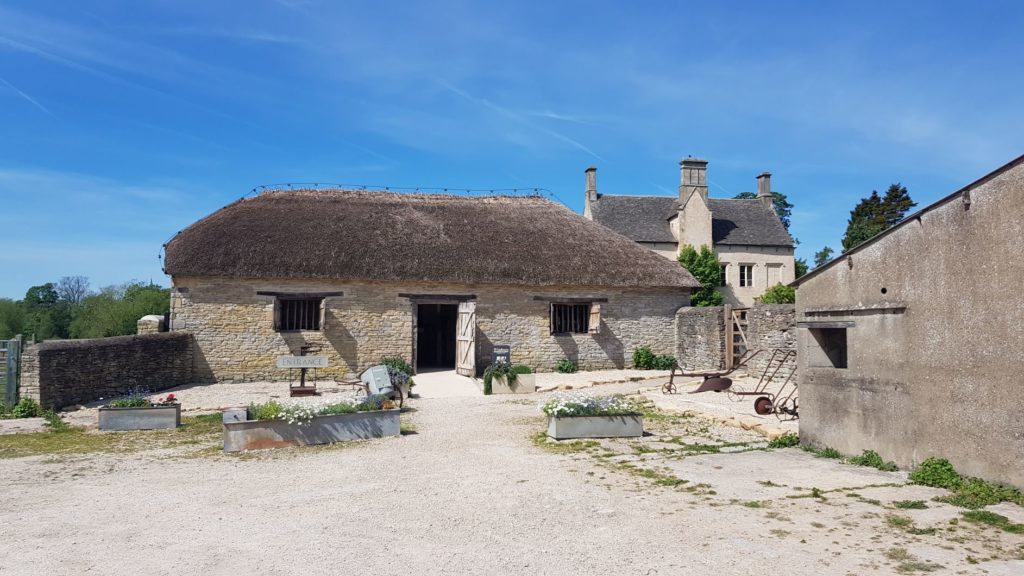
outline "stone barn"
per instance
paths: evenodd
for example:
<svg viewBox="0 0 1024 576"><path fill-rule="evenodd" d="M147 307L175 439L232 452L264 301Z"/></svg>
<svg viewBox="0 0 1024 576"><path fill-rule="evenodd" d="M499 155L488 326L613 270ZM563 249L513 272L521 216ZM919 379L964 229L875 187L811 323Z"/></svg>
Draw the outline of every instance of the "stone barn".
<svg viewBox="0 0 1024 576"><path fill-rule="evenodd" d="M582 370L628 367L634 347L648 345L659 354L674 354L674 323L677 310L689 304L689 292L698 282L678 265L555 202L536 196L462 196L338 190L269 191L235 202L179 232L165 247L165 270L173 279L170 329L189 332L195 339L195 377L205 381L284 379L287 373L274 367L277 355L297 354L307 345L329 359L328 377L348 377L388 356L402 356L418 369L455 369L464 374L479 373L490 361L495 346L510 346L512 361L550 372L563 357L577 362Z"/></svg>
<svg viewBox="0 0 1024 576"><path fill-rule="evenodd" d="M907 468L929 457L947 457L960 472L1024 487L1024 421L1022 414L1021 353L1024 348L1024 310L1019 283L1024 276L1024 258L1017 251L1024 239L1024 155L911 216L900 223L796 281L797 303L801 440L854 455L869 448Z"/></svg>

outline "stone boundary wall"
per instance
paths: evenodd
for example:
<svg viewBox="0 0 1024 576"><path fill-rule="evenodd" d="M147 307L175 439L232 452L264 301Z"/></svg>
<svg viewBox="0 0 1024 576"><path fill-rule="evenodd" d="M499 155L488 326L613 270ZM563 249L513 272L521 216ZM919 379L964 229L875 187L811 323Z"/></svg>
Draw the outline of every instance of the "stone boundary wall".
<svg viewBox="0 0 1024 576"><path fill-rule="evenodd" d="M676 316L676 358L681 367L687 370L710 370L724 367L725 357L725 334L724 307L687 307L679 310ZM771 356L771 350L778 348L786 350L796 350L795 306L790 304L772 305L757 304L747 310L747 342L752 350L765 349L746 368L745 372L751 376L760 377ZM796 369L795 357L776 376L783 378Z"/></svg>
<svg viewBox="0 0 1024 576"><path fill-rule="evenodd" d="M724 312L722 307L688 307L678 310L676 317L676 358L679 365L685 370L710 370L722 368L724 361Z"/></svg>
<svg viewBox="0 0 1024 576"><path fill-rule="evenodd" d="M96 339L49 341L27 347L23 354L19 396L35 399L46 408L58 408L123 395L133 388L144 388L154 392L190 383L192 379L193 353L191 335L183 333L159 333Z"/></svg>
<svg viewBox="0 0 1024 576"><path fill-rule="evenodd" d="M747 314L748 328L747 338L751 349L762 349L766 350L751 361L746 370L748 375L760 377L769 361L772 349L796 350L796 319L795 306L791 304L758 304L749 309ZM797 364L795 356L785 363L775 378L784 378L795 372Z"/></svg>

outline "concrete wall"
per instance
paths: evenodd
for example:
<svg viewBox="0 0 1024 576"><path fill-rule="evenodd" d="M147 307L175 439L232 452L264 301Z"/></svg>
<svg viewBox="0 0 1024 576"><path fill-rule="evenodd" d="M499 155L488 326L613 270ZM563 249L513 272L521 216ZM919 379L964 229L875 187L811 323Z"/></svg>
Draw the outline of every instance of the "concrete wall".
<svg viewBox="0 0 1024 576"><path fill-rule="evenodd" d="M317 344L331 365L320 372L324 377L347 378L387 356L412 357L415 303L398 294L475 294L477 298L477 357L480 368L489 363L494 344L511 344L513 362L526 364L539 371L551 371L562 357L578 361L582 370L628 367L634 347L648 344L656 354L673 354L675 312L690 301L686 290L614 290L594 288L527 288L487 285L403 284L283 280L245 280L206 278L175 278L171 302L172 328L193 334L197 346L195 374L199 380L287 380L288 372L274 367L277 355L298 354L300 345ZM327 298L323 331L275 332L273 324L274 296L257 296L257 291L294 292L343 292L344 296ZM534 300L534 296L570 298L596 297L609 299L602 306L601 333L552 336L549 332L549 302Z"/></svg>
<svg viewBox="0 0 1024 576"><path fill-rule="evenodd" d="M788 284L795 279L795 262L793 249L788 247L716 245L715 250L721 263L726 265L726 286L719 289L728 304L747 307L751 306L755 303L755 299L776 283ZM753 285L749 287L740 287L740 265L753 265Z"/></svg>
<svg viewBox="0 0 1024 576"><path fill-rule="evenodd" d="M19 396L36 399L45 407L56 408L124 395L133 388L144 388L153 392L191 383L193 362L191 340L187 334L162 333L139 336L128 336L98 339L49 341L27 347L23 353Z"/></svg>
<svg viewBox="0 0 1024 576"><path fill-rule="evenodd" d="M870 448L905 467L912 467L929 457L946 457L963 473L1024 486L1024 419L1021 415L1020 351L1024 348L1024 306L1020 297L1024 263L1017 248L1024 231L1024 167L1018 165L971 190L969 210L958 194L802 282L797 292L797 311L800 322L852 323L846 328L848 368L814 366L820 348L807 327L798 329L802 440L853 455Z"/></svg>

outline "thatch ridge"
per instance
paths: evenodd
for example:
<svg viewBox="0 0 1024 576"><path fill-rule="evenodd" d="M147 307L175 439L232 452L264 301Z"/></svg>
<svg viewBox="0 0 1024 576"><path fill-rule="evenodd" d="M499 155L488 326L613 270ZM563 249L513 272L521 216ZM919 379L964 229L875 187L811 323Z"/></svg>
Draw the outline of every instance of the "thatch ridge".
<svg viewBox="0 0 1024 576"><path fill-rule="evenodd" d="M692 276L677 264L643 248L631 240L585 218L558 203L539 196L476 196L360 190L305 189L267 192L234 202L186 228L166 244L165 272L174 276L257 278L290 278L507 284L541 286L669 287L681 289L698 286Z"/></svg>

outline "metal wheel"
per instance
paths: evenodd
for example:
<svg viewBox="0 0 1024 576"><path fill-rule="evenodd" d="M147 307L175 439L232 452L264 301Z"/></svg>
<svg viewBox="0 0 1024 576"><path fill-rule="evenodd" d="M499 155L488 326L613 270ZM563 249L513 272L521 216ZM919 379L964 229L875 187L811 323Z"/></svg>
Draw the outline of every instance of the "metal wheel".
<svg viewBox="0 0 1024 576"><path fill-rule="evenodd" d="M765 415L770 414L774 411L773 404L770 398L763 396L757 398L754 403L754 408L756 413L760 415Z"/></svg>
<svg viewBox="0 0 1024 576"><path fill-rule="evenodd" d="M671 382L666 382L662 387L662 394L675 394L677 390L675 384Z"/></svg>

